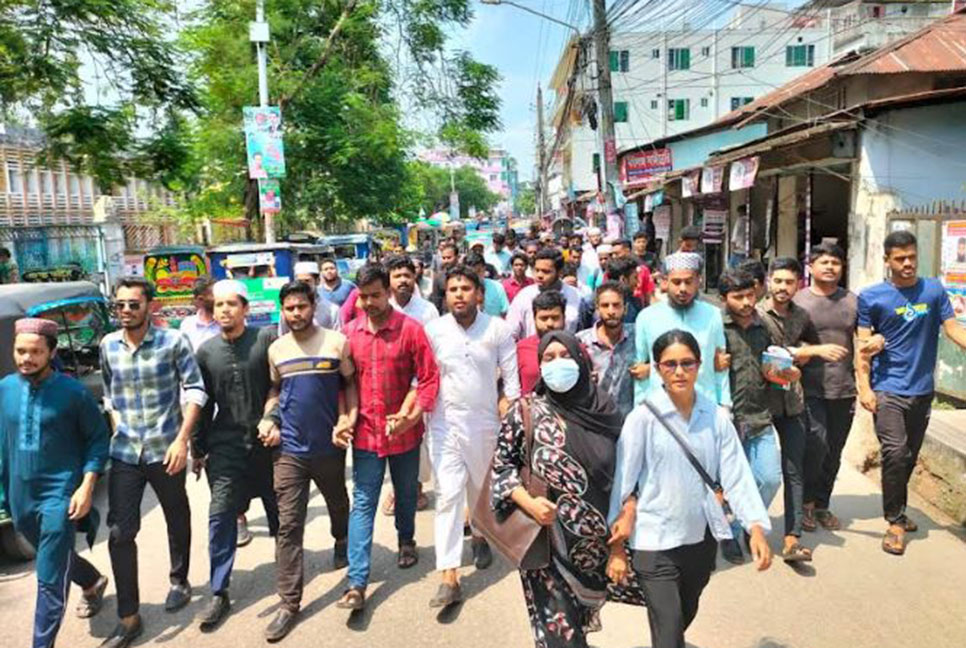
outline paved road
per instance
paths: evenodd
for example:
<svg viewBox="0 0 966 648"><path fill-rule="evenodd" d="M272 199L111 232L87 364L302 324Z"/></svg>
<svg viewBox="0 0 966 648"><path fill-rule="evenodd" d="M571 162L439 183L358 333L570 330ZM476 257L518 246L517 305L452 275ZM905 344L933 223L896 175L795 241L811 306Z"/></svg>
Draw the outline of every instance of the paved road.
<svg viewBox="0 0 966 648"><path fill-rule="evenodd" d="M843 467L834 506L847 526L842 532L811 534L806 539L817 546L814 565L799 573L780 563L762 575L747 566L737 568L720 565L704 595L699 617L688 634L690 648L803 648L924 646L962 648L966 631L966 547L939 515L927 516L919 501L911 513L922 527L903 558L888 556L879 549L881 523L877 485L850 467ZM415 569L403 573L394 567L395 540L391 521L379 515L368 611L351 618L333 605L343 589L342 574L331 572L331 540L324 505L318 495L310 501L310 523L307 531L306 586L303 621L281 646L397 647L526 648L532 644L517 575L498 565L483 573L465 568L464 584L469 600L455 613L440 617L426 605L438 584L432 572L432 511L420 513L416 525L422 561ZM257 504L253 510L257 539L239 552L232 586L233 614L215 634L201 634L192 620L205 602L207 488L190 480L194 536L191 580L196 586L193 604L178 614L168 615L160 611L166 589L167 551L162 515L153 500L145 499L146 515L140 536L141 582L146 632L139 644L194 648L263 646L262 631L275 611L273 549ZM0 646L27 646L36 586L29 566L0 564ZM650 645L644 610L613 605L603 611L604 631L592 637L597 648L639 648ZM103 612L88 624L68 615L58 645L74 648L95 647L114 625L114 599L111 593ZM99 568L109 571L109 557L103 536L90 557ZM781 533L774 533L771 540L776 547Z"/></svg>

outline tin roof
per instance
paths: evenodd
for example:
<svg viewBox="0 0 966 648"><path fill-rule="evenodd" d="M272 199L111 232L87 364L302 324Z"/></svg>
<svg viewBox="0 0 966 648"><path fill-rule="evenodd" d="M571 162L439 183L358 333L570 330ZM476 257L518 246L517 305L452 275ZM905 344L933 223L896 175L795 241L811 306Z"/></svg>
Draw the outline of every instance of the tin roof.
<svg viewBox="0 0 966 648"><path fill-rule="evenodd" d="M893 74L909 72L941 72L962 70L966 69L966 13L961 11L931 24L918 32L889 44L871 53L840 71L841 75L874 74Z"/></svg>

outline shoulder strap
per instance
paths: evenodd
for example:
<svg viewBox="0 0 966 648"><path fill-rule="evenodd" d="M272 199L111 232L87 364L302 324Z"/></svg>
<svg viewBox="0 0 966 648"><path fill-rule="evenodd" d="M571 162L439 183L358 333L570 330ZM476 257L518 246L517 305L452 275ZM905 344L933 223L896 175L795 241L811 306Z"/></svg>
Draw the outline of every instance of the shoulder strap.
<svg viewBox="0 0 966 648"><path fill-rule="evenodd" d="M667 422L660 415L649 399L645 398L643 402L654 417L669 433L681 447L689 461L709 488L717 495L723 494L723 490L719 482L712 478L694 454L686 440Z"/></svg>

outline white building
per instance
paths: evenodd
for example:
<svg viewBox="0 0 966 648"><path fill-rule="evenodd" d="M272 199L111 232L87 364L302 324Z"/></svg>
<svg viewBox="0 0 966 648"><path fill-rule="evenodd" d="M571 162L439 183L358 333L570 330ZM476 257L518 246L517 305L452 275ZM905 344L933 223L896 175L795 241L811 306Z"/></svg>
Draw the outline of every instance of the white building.
<svg viewBox="0 0 966 648"><path fill-rule="evenodd" d="M825 12L828 26L831 33L831 45L833 58L851 51L864 51L879 48L887 43L918 31L932 22L949 14L952 6L951 0L811 0L802 9L809 12Z"/></svg>
<svg viewBox="0 0 966 648"><path fill-rule="evenodd" d="M716 29L693 29L691 25L680 23L667 30L612 34L610 60L612 74L617 152L655 140L701 127L810 70L829 61L830 34L826 22L827 11L804 13L777 8L741 8L726 26ZM574 39L565 49L549 85L557 94L551 122L554 131L549 141L558 141L550 164L550 184L561 188L549 197L553 205L579 200L598 188L597 168L599 164L600 131L593 128L598 118L592 44L577 45Z"/></svg>

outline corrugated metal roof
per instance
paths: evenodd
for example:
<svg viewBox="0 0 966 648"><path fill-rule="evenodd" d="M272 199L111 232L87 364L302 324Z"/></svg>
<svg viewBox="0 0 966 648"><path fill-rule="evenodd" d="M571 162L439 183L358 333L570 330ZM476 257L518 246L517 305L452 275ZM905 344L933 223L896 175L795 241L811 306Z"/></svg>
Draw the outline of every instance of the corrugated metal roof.
<svg viewBox="0 0 966 648"><path fill-rule="evenodd" d="M966 13L959 12L933 23L916 33L881 48L841 70L839 74L843 75L874 74L892 74L908 72L937 72L966 70Z"/></svg>

